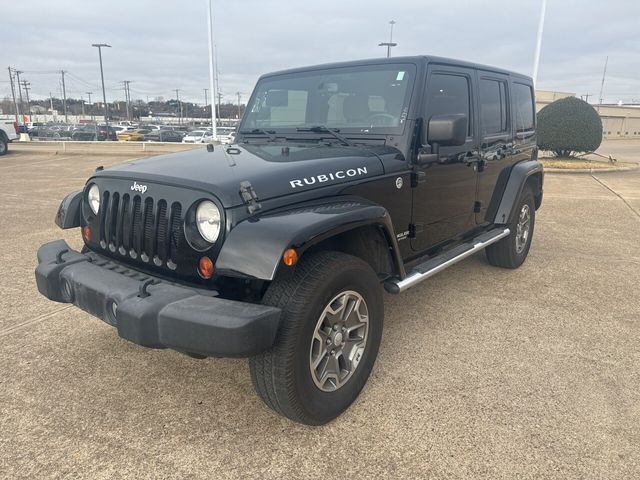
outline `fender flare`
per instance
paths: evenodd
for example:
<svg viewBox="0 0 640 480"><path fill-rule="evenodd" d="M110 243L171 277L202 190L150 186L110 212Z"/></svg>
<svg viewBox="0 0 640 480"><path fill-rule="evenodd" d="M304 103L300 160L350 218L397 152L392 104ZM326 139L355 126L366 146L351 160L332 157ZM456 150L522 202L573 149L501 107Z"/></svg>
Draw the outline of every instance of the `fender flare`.
<svg viewBox="0 0 640 480"><path fill-rule="evenodd" d="M288 248L295 247L300 257L310 247L330 237L363 226L377 226L382 230L389 246L396 273L403 278L405 274L403 264L390 216L384 207L360 198L346 197L335 197L324 201L301 204L295 208L274 211L244 220L234 227L227 236L216 261L216 271L222 275L270 281L274 279L280 266L283 253Z"/></svg>
<svg viewBox="0 0 640 480"><path fill-rule="evenodd" d="M525 160L513 166L512 168L499 205L492 223L499 224L506 224L511 220L515 203L516 203L527 181L532 175L539 174L544 175L544 171L542 163L537 160ZM533 192L537 195L542 195L542 180L540 186L540 192Z"/></svg>
<svg viewBox="0 0 640 480"><path fill-rule="evenodd" d="M60 204L55 218L55 222L58 227L62 229L68 229L78 227L80 226L80 211L83 191L77 191L69 194L64 198Z"/></svg>

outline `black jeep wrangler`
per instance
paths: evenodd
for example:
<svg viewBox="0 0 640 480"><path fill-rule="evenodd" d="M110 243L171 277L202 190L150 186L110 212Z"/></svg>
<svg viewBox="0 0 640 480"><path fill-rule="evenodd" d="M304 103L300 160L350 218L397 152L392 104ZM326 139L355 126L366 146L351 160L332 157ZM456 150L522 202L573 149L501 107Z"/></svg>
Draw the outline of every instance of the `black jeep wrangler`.
<svg viewBox="0 0 640 480"><path fill-rule="evenodd" d="M321 425L335 418L355 400L372 370L382 336L384 310L382 288L395 295L483 248L490 264L513 269L523 264L531 245L536 210L540 207L543 193L543 169L537 158L533 88L531 78L499 69L447 59L421 56L341 63L290 70L261 76L249 101L234 145L214 146L137 161L95 172L82 190L66 196L59 208L55 222L63 229L79 227L86 246L79 253L59 239L39 248L36 275L38 290L52 301L72 303L115 327L121 337L145 347L174 349L197 358L209 356L249 357L252 381L260 397L274 410L298 422Z"/></svg>

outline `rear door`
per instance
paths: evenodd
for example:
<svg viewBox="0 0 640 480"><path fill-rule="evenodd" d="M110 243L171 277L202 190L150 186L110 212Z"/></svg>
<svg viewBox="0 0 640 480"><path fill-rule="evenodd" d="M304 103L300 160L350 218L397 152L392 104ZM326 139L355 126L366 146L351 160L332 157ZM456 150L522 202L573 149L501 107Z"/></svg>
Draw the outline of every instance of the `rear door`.
<svg viewBox="0 0 640 480"><path fill-rule="evenodd" d="M502 192L503 183L507 180L510 168L514 161L514 155L513 128L511 114L510 88L508 75L480 70L478 70L479 129L481 142L480 151L481 160L478 165L478 184L476 212L476 223L481 224L485 222L488 208L494 196L499 196Z"/></svg>
<svg viewBox="0 0 640 480"><path fill-rule="evenodd" d="M466 114L468 119L468 129L466 143L460 146L440 146L440 160L418 167L423 173L423 181L413 189L413 222L416 233L411 242L413 251L422 251L462 234L475 226L474 208L477 175L473 159L477 158L479 143L477 137L475 94L474 82L476 76L474 70L455 66L430 65L428 69L423 119L427 123L432 116L448 114Z"/></svg>

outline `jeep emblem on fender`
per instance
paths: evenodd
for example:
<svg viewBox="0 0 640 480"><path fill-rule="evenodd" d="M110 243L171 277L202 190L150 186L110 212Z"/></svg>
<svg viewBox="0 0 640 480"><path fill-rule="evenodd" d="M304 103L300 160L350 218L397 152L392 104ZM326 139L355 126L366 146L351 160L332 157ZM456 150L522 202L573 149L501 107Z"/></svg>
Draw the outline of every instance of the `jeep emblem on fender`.
<svg viewBox="0 0 640 480"><path fill-rule="evenodd" d="M143 194L146 192L148 187L146 185L138 184L134 180L134 184L130 187L132 191L138 191L142 193Z"/></svg>

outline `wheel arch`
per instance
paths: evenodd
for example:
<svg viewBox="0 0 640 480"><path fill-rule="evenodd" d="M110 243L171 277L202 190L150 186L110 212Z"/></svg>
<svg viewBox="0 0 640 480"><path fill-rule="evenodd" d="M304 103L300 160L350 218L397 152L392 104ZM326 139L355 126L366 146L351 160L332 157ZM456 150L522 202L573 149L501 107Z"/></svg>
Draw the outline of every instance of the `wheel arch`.
<svg viewBox="0 0 640 480"><path fill-rule="evenodd" d="M216 270L220 275L271 281L283 269L288 268L281 262L284 251L289 248L295 248L300 259L307 252L330 250L341 251L361 258L371 266L377 274L405 275L404 268L389 214L383 207L360 198L342 198L325 199L322 203L303 204L291 209L269 213L259 217L245 220L234 227L227 237L216 262Z"/></svg>
<svg viewBox="0 0 640 480"><path fill-rule="evenodd" d="M535 201L535 206L537 210L542 203L544 172L542 164L537 160L526 160L515 165L511 170L503 192L502 197L493 219L493 223L498 224L507 224L511 219L513 214L514 206L518 200L525 186L531 186Z"/></svg>

